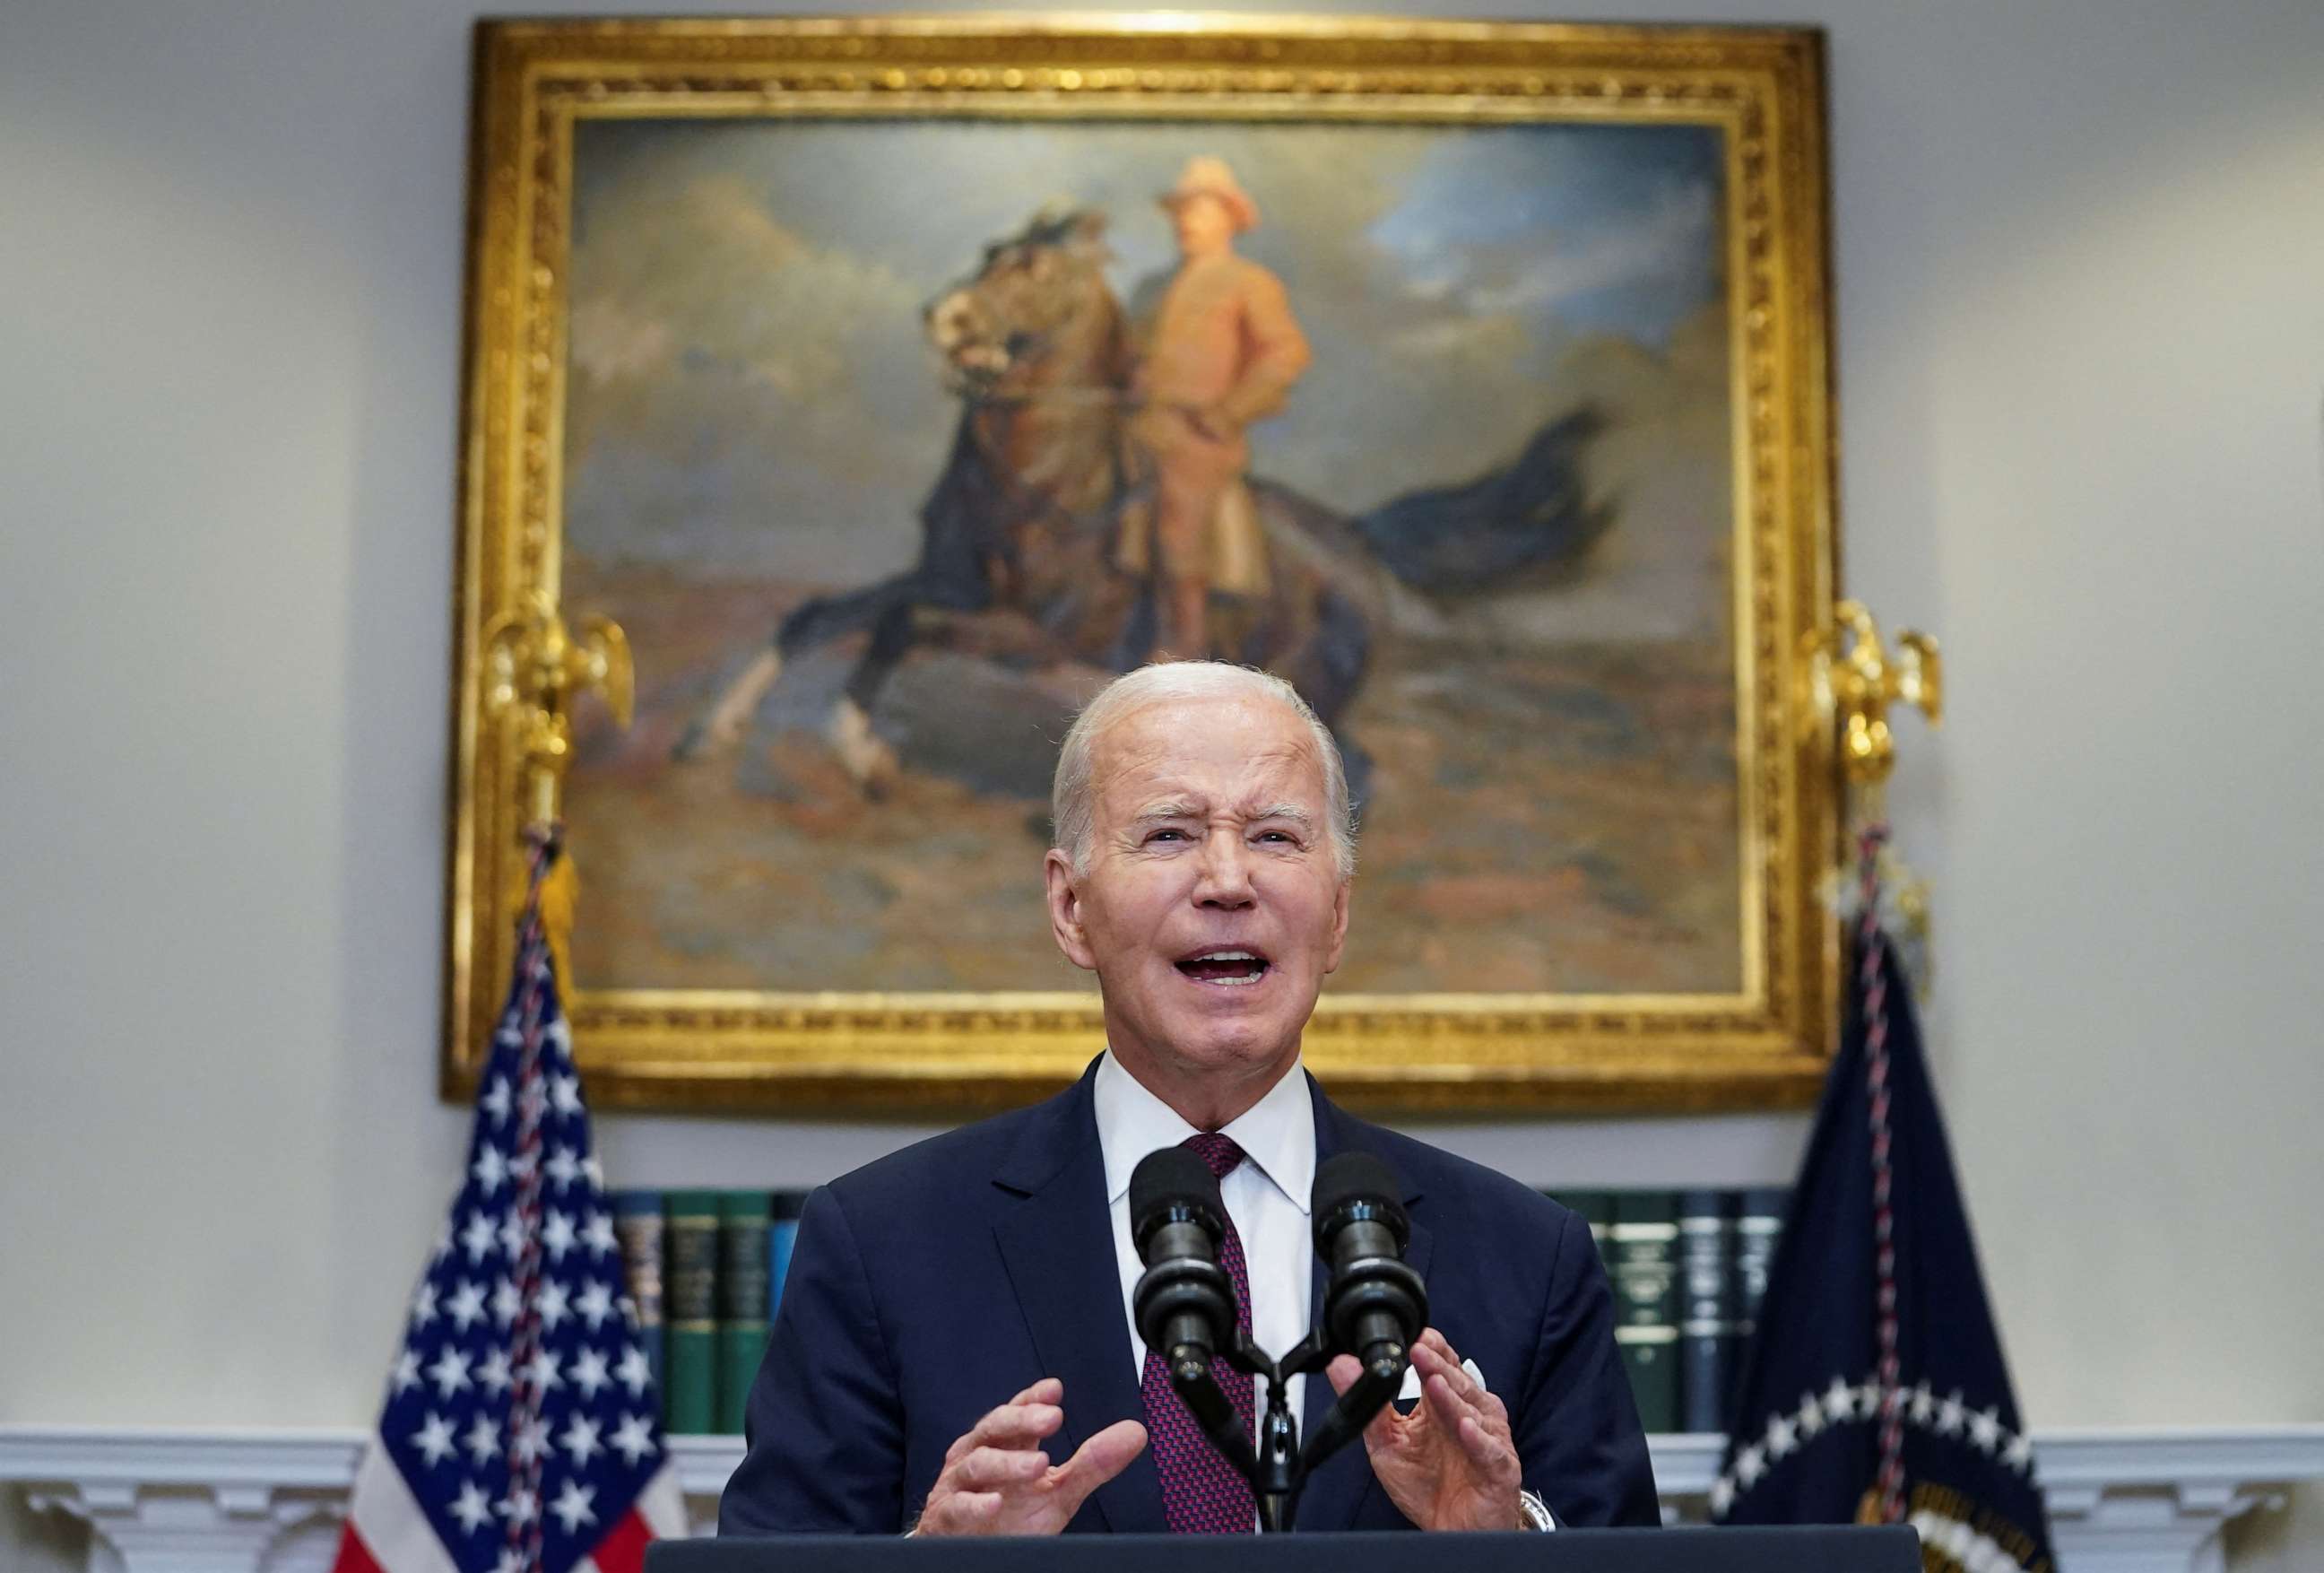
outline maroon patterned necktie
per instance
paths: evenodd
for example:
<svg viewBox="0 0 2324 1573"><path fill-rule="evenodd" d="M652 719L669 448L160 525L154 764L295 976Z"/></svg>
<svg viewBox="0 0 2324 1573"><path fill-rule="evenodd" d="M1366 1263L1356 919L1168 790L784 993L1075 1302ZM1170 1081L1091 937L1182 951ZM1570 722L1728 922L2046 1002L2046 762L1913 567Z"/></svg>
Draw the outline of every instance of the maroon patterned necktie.
<svg viewBox="0 0 2324 1573"><path fill-rule="evenodd" d="M1163 1355L1148 1347L1140 1384L1151 1446L1161 1481L1167 1527L1172 1533L1250 1533L1255 1529L1256 1502L1249 1484L1213 1445L1171 1384ZM1247 1335L1251 1328L1248 1272L1241 1242L1231 1218L1228 1217L1219 1261L1231 1281L1236 1301L1238 1328ZM1220 1357L1212 1365L1215 1379L1240 1419L1246 1435L1254 1434L1254 1380L1248 1373L1233 1370ZM1243 1161L1243 1152L1230 1137L1204 1132L1183 1143L1222 1179Z"/></svg>

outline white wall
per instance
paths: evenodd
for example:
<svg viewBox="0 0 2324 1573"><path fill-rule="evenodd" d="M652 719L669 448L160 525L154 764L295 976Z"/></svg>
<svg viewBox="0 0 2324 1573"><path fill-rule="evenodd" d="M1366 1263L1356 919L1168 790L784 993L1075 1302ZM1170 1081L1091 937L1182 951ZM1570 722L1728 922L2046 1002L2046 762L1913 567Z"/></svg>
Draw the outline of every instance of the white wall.
<svg viewBox="0 0 2324 1573"><path fill-rule="evenodd" d="M450 1184L463 1116L434 1102L454 438L469 14L465 5L12 0L0 10L0 1420L355 1424L369 1419L404 1292ZM1955 713L1935 740L1907 722L1896 817L1941 903L1933 1050L2022 1397L2034 1424L2324 1419L2318 1114L2324 1106L2324 721L2315 647L2324 578L2324 6L1823 0L1831 42L1847 580L1883 614L1946 637ZM1451 1142L1533 1178L1572 1182L1787 1178L1800 1122L1749 1119L1461 1127ZM625 1181L814 1180L909 1136L904 1129L607 1119L607 1161ZM1593 0L1593 15L1766 20L1765 0Z"/></svg>

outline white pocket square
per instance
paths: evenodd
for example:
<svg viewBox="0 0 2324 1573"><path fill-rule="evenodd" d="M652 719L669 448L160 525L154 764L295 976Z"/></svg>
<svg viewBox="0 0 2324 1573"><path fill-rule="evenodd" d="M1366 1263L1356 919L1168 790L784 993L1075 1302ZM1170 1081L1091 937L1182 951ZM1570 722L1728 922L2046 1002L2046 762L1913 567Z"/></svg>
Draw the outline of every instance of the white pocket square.
<svg viewBox="0 0 2324 1573"><path fill-rule="evenodd" d="M1421 1380L1416 1368L1407 1365L1402 1387L1395 1399L1399 1404L1416 1402L1422 1395ZM1490 1390L1481 1372L1473 1360L1464 1359L1461 1367L1480 1386Z"/></svg>

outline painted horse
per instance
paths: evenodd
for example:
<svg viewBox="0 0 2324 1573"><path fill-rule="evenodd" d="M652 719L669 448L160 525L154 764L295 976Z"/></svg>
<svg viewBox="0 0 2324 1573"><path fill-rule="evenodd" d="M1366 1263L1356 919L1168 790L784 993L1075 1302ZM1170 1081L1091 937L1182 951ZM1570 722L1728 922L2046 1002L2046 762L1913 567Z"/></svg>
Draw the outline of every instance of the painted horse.
<svg viewBox="0 0 2324 1573"><path fill-rule="evenodd" d="M1045 210L1017 235L988 246L979 270L926 308L925 328L963 409L944 469L920 509L921 549L914 567L860 588L805 602L782 620L772 640L690 725L674 752L687 760L735 743L789 661L850 634L869 636L826 722L826 738L859 786L873 791L898 768L893 750L872 730L871 714L883 683L917 649L955 648L1023 665L1077 663L1119 673L1142 663L1157 643L1156 584L1116 564L1117 538L1128 510L1151 505L1133 448L1124 439L1134 359L1126 317L1108 282L1102 214ZM1508 582L1533 568L1570 566L1604 528L1610 513L1585 501L1576 458L1596 423L1586 410L1545 428L1515 464L1462 486L1413 493L1352 520L1278 485L1254 478L1249 486L1268 556L1268 588L1252 597L1214 597L1213 654L1270 671L1293 683L1338 739L1359 801L1370 763L1346 731L1346 714L1364 679L1378 627L1403 593L1434 598Z"/></svg>

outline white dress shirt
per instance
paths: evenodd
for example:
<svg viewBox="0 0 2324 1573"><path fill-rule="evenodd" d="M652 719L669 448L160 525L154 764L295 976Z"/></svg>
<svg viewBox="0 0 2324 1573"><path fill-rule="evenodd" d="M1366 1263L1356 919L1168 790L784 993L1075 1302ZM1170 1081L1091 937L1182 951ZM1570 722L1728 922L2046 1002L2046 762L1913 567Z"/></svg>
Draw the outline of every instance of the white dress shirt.
<svg viewBox="0 0 2324 1573"><path fill-rule="evenodd" d="M1309 1330L1314 1253L1308 1214L1316 1161L1314 1111L1306 1078L1296 1061L1258 1103L1222 1129L1246 1156L1221 1182L1222 1198L1242 1243L1249 1280L1253 1339L1271 1356L1281 1357ZM1120 1067L1109 1048L1095 1073L1093 1098L1107 1184L1123 1305L1136 1372L1142 1375L1147 1351L1131 1310L1133 1288L1145 1269L1133 1241L1128 1194L1132 1172L1139 1161L1157 1149L1179 1145L1198 1131ZM1286 1383L1290 1413L1304 1425L1305 1374ZM1254 1378L1256 1412L1264 1414L1265 1383Z"/></svg>

